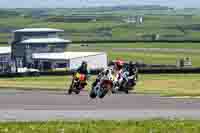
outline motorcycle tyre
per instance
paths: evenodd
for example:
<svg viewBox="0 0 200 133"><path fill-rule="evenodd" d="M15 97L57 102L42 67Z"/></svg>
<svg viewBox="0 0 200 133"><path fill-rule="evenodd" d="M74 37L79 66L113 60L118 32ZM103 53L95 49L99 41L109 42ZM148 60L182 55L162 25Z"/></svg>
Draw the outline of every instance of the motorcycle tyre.
<svg viewBox="0 0 200 133"><path fill-rule="evenodd" d="M94 90L93 88L90 92L90 98L94 99L95 97L96 99L97 95L94 91Z"/></svg>
<svg viewBox="0 0 200 133"><path fill-rule="evenodd" d="M68 94L71 95L73 91L71 88L68 90Z"/></svg>
<svg viewBox="0 0 200 133"><path fill-rule="evenodd" d="M78 95L80 92L80 90L76 89L73 91Z"/></svg>
<svg viewBox="0 0 200 133"><path fill-rule="evenodd" d="M108 89L103 89L103 93L102 91L101 95L98 96L100 97L98 98L103 99L108 92Z"/></svg>

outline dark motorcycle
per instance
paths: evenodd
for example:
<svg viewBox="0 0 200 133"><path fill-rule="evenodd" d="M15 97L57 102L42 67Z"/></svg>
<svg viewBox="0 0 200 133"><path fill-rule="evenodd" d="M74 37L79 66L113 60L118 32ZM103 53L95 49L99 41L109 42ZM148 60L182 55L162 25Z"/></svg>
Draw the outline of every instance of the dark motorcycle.
<svg viewBox="0 0 200 133"><path fill-rule="evenodd" d="M126 94L130 93L128 92L135 89L134 88L138 79L136 78L138 78L137 74L129 75L129 73L130 72L126 71L124 72L123 73L122 79L123 77L123 79L121 84L119 84L115 85L119 88L118 91L125 92Z"/></svg>
<svg viewBox="0 0 200 133"><path fill-rule="evenodd" d="M87 84L86 81L86 75L78 73L76 73L73 77L72 84L70 85L70 89L68 90L68 94L72 94L72 92L76 92L74 93L79 94L81 90L83 90Z"/></svg>

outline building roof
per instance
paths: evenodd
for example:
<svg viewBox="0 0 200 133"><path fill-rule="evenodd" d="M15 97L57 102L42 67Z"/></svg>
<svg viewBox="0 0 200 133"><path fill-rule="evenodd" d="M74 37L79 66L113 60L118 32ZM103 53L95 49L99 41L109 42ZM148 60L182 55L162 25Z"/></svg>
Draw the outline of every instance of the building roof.
<svg viewBox="0 0 200 133"><path fill-rule="evenodd" d="M49 28L23 28L25 29L21 29L13 31L14 32L64 32L64 30L57 29Z"/></svg>
<svg viewBox="0 0 200 133"><path fill-rule="evenodd" d="M11 52L11 47L0 47L0 54L10 54Z"/></svg>
<svg viewBox="0 0 200 133"><path fill-rule="evenodd" d="M25 44L32 43L68 43L72 42L69 40L65 40L57 37L55 38L32 38L25 40L24 40L19 43L27 43Z"/></svg>
<svg viewBox="0 0 200 133"><path fill-rule="evenodd" d="M34 53L32 56L33 59L42 59L57 60L65 60L84 57L90 56L93 56L101 54L106 54L102 52L62 52L60 53Z"/></svg>

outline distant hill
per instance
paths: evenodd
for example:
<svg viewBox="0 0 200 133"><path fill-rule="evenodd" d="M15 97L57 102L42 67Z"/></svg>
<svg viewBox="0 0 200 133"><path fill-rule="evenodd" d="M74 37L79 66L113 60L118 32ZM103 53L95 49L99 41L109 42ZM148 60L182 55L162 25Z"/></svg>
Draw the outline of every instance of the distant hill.
<svg viewBox="0 0 200 133"><path fill-rule="evenodd" d="M0 9L0 17L6 17L17 16L21 14L15 11L11 11L4 9Z"/></svg>

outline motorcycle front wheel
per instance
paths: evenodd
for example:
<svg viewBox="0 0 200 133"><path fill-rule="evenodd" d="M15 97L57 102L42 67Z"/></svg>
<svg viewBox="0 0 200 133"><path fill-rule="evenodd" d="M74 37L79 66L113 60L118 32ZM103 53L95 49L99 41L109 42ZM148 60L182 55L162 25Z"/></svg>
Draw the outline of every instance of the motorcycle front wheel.
<svg viewBox="0 0 200 133"><path fill-rule="evenodd" d="M68 90L68 94L71 95L73 90L71 88Z"/></svg>
<svg viewBox="0 0 200 133"><path fill-rule="evenodd" d="M101 99L105 97L105 96L108 92L108 89L104 88L102 89L101 90L101 91L99 95L98 94L99 98L101 98Z"/></svg>
<svg viewBox="0 0 200 133"><path fill-rule="evenodd" d="M74 82L72 82L68 90L68 94L71 95L73 91L74 86Z"/></svg>
<svg viewBox="0 0 200 133"><path fill-rule="evenodd" d="M77 95L78 93L79 95L80 91L79 89L75 89L74 91Z"/></svg>
<svg viewBox="0 0 200 133"><path fill-rule="evenodd" d="M90 92L90 96L92 99L96 98L97 95L93 87L92 90Z"/></svg>

